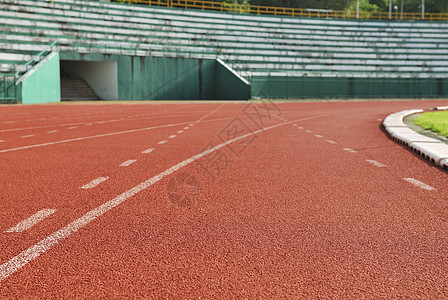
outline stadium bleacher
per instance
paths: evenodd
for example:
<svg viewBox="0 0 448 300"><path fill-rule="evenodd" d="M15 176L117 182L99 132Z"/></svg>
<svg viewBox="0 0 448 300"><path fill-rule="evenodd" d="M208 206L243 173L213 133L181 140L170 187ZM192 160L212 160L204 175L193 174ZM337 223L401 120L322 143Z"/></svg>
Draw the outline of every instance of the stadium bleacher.
<svg viewBox="0 0 448 300"><path fill-rule="evenodd" d="M174 58L211 61L219 58L248 82L251 97L435 97L448 95L448 24L444 22L397 22L299 18L237 14L91 1L69 0L56 0L52 3L28 0L0 0L0 73L13 73L32 56L57 40L60 59L73 61L115 59L109 56L131 57ZM144 83L136 85L119 78L117 83L119 87L118 99L157 99L171 97L182 98L182 92L161 94L138 91ZM189 64L180 71L192 77L196 66ZM131 73L126 76L140 77L133 59ZM163 80L175 83L181 79L166 74ZM159 70L168 61L152 60ZM119 62L118 73L125 69ZM210 92L200 97L214 97ZM197 93L191 93L189 97L198 97ZM245 98L244 91L238 96ZM156 89L163 85L160 81ZM168 84L167 89L174 88Z"/></svg>

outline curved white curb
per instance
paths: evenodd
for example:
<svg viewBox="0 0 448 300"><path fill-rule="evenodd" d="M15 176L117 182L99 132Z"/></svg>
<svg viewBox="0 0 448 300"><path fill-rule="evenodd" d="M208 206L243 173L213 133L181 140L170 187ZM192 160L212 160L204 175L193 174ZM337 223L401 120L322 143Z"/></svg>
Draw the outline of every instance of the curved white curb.
<svg viewBox="0 0 448 300"><path fill-rule="evenodd" d="M424 158L441 167L446 171L448 171L448 145L438 140L422 135L411 129L403 122L404 118L410 115L423 112L422 108L414 110L407 110L395 113L390 115L382 122L385 129L392 138L399 143L409 148ZM437 108L442 110L444 107Z"/></svg>

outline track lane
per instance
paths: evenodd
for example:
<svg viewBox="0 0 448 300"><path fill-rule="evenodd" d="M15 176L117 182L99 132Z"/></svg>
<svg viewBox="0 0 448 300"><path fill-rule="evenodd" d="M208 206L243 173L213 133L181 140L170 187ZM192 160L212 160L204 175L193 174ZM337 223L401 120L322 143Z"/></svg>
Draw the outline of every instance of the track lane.
<svg viewBox="0 0 448 300"><path fill-rule="evenodd" d="M338 144L333 145L293 127L260 136L214 180L202 175L197 167L186 170L201 178L202 193L195 206L188 210L173 205L166 196L167 179L113 211L52 250L52 255L43 256L30 267L16 274L13 280L2 283L2 295L28 296L52 291L56 295L67 298L84 295L93 297L124 296L128 295L217 298L230 297L274 297L280 295L287 297L319 295L357 298L368 295L410 296L417 295L439 297L446 295L446 220L433 209L445 199L439 195L416 190L401 179L401 168L391 170L391 166L413 164L413 156L407 157L400 147L383 147L363 149L357 145L367 145L375 132L371 124L355 122L343 115L343 105L338 115L333 112L340 128L332 134L328 130L331 126L324 126L321 118L305 121L301 125L326 138L333 138ZM209 140L217 136L223 127L207 127L192 144L207 144ZM385 170L364 162L375 153L382 163L388 155L392 161ZM367 129L365 138L357 144L348 137L352 131ZM435 174L432 168L425 164L412 170L414 175ZM175 153L182 153L190 147L178 147L186 143L176 138ZM286 118L299 113L284 106L283 111ZM370 116L372 108L368 105L358 111ZM357 154L346 153L342 147L357 149ZM387 146L393 141L378 139ZM282 179L273 185L273 177ZM16 290L22 285L29 290Z"/></svg>

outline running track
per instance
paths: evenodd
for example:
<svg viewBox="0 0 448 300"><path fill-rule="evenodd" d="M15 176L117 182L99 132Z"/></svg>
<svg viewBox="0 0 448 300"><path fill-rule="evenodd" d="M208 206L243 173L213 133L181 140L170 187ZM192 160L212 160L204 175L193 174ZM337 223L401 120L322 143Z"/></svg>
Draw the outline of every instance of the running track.
<svg viewBox="0 0 448 300"><path fill-rule="evenodd" d="M119 104L12 106L0 106L0 250L0 298L163 298L184 299L287 298L418 298L439 299L448 297L448 176L389 139L380 129L381 121L389 114L399 110L447 105L446 101L353 102L258 104L209 103L171 104Z"/></svg>

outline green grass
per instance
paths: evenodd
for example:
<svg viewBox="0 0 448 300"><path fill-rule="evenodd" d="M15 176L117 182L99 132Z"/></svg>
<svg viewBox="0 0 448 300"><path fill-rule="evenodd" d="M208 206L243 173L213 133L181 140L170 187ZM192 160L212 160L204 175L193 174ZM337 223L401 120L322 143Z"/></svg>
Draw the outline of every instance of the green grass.
<svg viewBox="0 0 448 300"><path fill-rule="evenodd" d="M414 123L419 126L426 130L430 130L439 134L443 136L448 137L448 111L441 111L439 112L430 112L424 113L420 116L413 119Z"/></svg>

